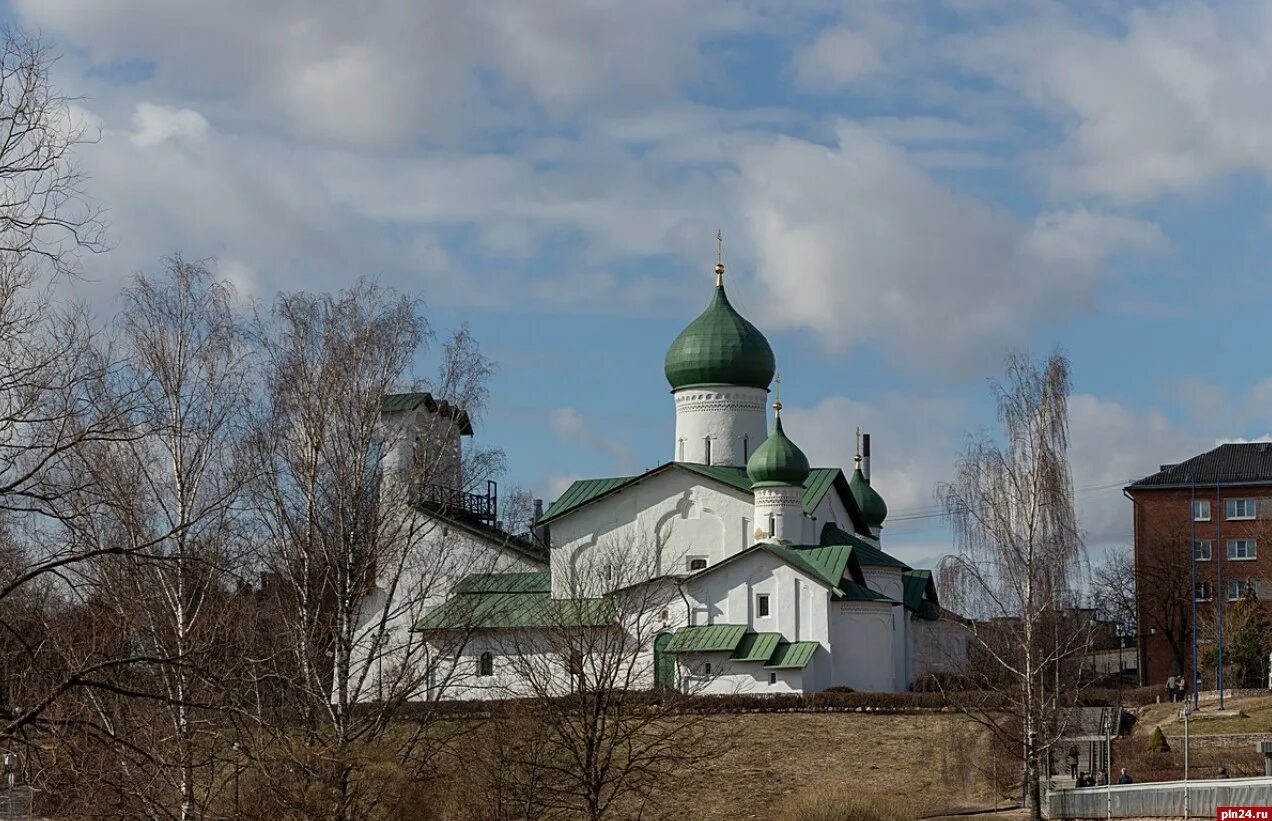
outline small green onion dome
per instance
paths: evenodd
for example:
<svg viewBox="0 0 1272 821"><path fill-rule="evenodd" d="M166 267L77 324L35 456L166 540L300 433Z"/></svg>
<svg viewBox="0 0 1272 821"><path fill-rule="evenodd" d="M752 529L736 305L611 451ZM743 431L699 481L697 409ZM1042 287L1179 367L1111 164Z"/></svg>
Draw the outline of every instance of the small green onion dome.
<svg viewBox="0 0 1272 821"><path fill-rule="evenodd" d="M887 515L887 506L881 495L873 489L864 476L859 461L849 483L850 491L868 526L873 527L881 527Z"/></svg>
<svg viewBox="0 0 1272 821"><path fill-rule="evenodd" d="M772 380L776 366L772 349L762 333L731 306L722 283L723 266L717 266L717 283L713 299L704 312L686 327L673 342L666 355L664 369L666 377L673 390L700 385L732 385L767 389Z"/></svg>
<svg viewBox="0 0 1272 821"><path fill-rule="evenodd" d="M753 453L747 463L747 473L754 487L785 486L803 486L810 472L810 466L807 457L784 433L778 404L774 430L770 435Z"/></svg>

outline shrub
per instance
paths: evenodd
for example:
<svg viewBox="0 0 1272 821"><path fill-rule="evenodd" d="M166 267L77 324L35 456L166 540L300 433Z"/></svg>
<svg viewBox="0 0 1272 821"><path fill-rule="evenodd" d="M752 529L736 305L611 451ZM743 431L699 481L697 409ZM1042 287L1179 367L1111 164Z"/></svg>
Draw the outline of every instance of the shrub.
<svg viewBox="0 0 1272 821"><path fill-rule="evenodd" d="M1156 727L1150 736L1145 748L1147 752L1156 753L1169 753L1171 749L1166 737L1160 727Z"/></svg>

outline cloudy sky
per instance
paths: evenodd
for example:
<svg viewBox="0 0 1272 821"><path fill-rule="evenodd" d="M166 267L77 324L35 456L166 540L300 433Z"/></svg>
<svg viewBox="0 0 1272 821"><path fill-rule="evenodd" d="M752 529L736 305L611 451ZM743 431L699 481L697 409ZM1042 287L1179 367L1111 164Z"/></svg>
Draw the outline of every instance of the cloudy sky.
<svg viewBox="0 0 1272 821"><path fill-rule="evenodd" d="M173 251L209 259L248 296L267 301L280 289L340 287L365 274L424 297L439 329L467 321L501 367L480 440L508 451L511 481L551 499L573 477L635 473L672 457L673 408L660 367L668 343L709 299L716 229L724 230L732 301L770 336L782 371L790 432L818 464L850 465L856 424L875 434L875 482L891 506L887 545L909 561L940 555L950 543L932 497L968 432L994 423L985 388L1008 346L1065 350L1074 361L1073 460L1082 522L1093 550L1130 541L1130 515L1121 484L1226 439L1262 437L1272 430L1272 366L1266 358L1272 214L1272 11L1263 3L1126 2L715 0L485 0L478 2L287 0L15 0L5 14L52 39L62 54L56 77L102 138L81 154L92 192L109 210L113 251L88 261L87 295L106 306L122 279Z"/></svg>

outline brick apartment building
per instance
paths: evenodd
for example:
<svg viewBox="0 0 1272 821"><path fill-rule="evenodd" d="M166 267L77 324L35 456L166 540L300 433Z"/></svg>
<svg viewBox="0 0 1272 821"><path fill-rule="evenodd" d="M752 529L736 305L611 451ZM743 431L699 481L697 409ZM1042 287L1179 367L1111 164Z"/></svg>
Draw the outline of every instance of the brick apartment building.
<svg viewBox="0 0 1272 821"><path fill-rule="evenodd" d="M1272 611L1272 443L1224 444L1178 464L1162 465L1160 471L1130 484L1124 491L1133 503L1135 569L1137 582L1140 666L1146 684L1162 684L1169 675L1191 671L1192 617L1190 548L1195 559L1197 612L1202 655L1221 607L1225 611L1250 590ZM1213 687L1215 682L1203 679L1203 688ZM1226 677L1227 686L1241 686Z"/></svg>

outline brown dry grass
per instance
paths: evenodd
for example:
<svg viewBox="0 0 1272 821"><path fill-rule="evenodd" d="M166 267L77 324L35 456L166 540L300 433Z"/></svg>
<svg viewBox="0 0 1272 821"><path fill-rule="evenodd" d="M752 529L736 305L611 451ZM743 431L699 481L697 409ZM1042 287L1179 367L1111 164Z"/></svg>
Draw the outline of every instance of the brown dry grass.
<svg viewBox="0 0 1272 821"><path fill-rule="evenodd" d="M853 800L867 807L878 805L881 820L897 821L991 803L988 782L978 768L988 757L983 732L958 715L784 714L731 715L722 725L731 738L726 752L711 762L699 765L659 796L652 796L643 817L652 821L770 818L850 819L859 816L819 814L839 806L850 811Z"/></svg>

